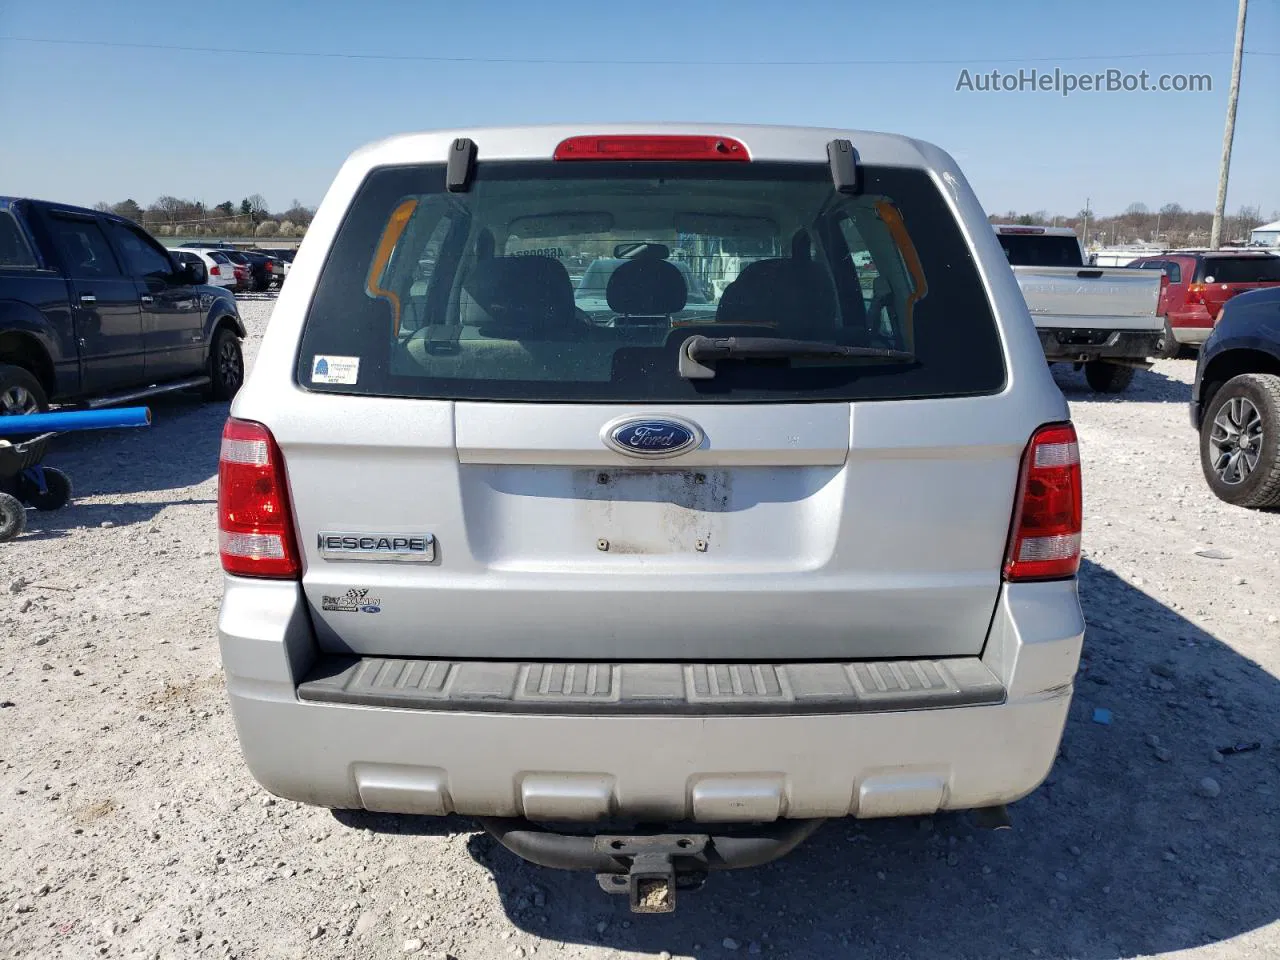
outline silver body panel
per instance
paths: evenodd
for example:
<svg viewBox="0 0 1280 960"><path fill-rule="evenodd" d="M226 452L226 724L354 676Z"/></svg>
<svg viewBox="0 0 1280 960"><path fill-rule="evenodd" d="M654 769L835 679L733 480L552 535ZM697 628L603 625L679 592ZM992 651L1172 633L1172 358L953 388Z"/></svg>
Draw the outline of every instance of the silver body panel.
<svg viewBox="0 0 1280 960"><path fill-rule="evenodd" d="M267 424L284 454L305 572L299 585L228 579L220 630L228 683L246 755L256 776L276 793L318 803L428 813L593 817L601 811L708 819L911 813L1011 800L1031 790L1047 772L1060 737L1083 628L1073 582L1006 587L1000 579L1021 454L1038 425L1068 419L1067 406L1048 371L1026 303L982 209L951 157L932 145L900 137L849 131L735 126L612 125L447 131L398 137L357 151L343 166L306 235L233 415ZM305 316L329 247L360 183L378 165L442 162L455 136L475 139L480 159L548 159L561 139L584 133L707 133L737 138L756 160L825 162L828 140L851 138L865 164L923 168L935 182L971 249L998 326L1007 374L1004 390L992 396L897 401L776 404L513 404L321 394L298 387L293 375ZM518 661L741 662L979 658L1007 687L1003 704L819 716L707 717L538 716L305 702L296 689L317 657L328 655ZM605 426L626 417L670 418L694 424L705 441L670 461L642 462L601 442ZM434 535L430 562L398 563L320 555L316 536L323 531ZM323 609L323 597L362 590L375 614Z"/></svg>

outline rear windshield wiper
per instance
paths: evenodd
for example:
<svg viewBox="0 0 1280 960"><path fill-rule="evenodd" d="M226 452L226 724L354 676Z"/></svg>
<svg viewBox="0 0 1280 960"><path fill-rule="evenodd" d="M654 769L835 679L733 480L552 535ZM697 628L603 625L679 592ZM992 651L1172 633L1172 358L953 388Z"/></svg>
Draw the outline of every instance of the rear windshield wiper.
<svg viewBox="0 0 1280 960"><path fill-rule="evenodd" d="M705 379L715 377L714 362L726 359L740 360L792 358L837 360L878 359L910 363L916 360L914 353L893 349L850 346L795 339L758 337L733 337L717 338L695 335L684 341L679 352L678 369L680 376L690 379Z"/></svg>

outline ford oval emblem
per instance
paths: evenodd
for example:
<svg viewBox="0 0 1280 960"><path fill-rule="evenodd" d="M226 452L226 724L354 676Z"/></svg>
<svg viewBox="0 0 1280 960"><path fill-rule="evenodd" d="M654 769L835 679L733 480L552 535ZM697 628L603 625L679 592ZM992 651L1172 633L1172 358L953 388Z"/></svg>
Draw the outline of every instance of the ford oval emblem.
<svg viewBox="0 0 1280 960"><path fill-rule="evenodd" d="M602 441L610 448L625 455L649 459L657 459L674 457L700 446L703 440L702 431L692 422L671 417L630 417L614 421L606 425L602 432Z"/></svg>

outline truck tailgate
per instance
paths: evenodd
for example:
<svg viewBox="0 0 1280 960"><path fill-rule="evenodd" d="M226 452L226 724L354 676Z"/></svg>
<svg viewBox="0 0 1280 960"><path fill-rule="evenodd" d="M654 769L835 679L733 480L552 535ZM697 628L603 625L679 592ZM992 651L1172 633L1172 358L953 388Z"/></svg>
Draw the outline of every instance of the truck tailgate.
<svg viewBox="0 0 1280 960"><path fill-rule="evenodd" d="M1036 326L1042 328L1081 328L1119 330L1160 330L1163 322L1157 312L1161 283L1160 272L1124 268L1013 266L1013 270Z"/></svg>

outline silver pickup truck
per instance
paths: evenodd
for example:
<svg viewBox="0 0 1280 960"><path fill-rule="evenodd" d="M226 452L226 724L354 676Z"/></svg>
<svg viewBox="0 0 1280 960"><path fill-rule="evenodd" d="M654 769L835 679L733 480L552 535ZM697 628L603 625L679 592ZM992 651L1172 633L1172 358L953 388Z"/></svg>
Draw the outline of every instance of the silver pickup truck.
<svg viewBox="0 0 1280 960"><path fill-rule="evenodd" d="M1119 393L1133 380L1135 368L1148 368L1151 357L1157 356L1164 325L1157 311L1162 285L1167 282L1160 271L1086 266L1079 241L1073 229L1036 226L994 225L997 236L1014 273L1036 327L1048 362L1069 362L1083 366L1088 384L1099 393Z"/></svg>

